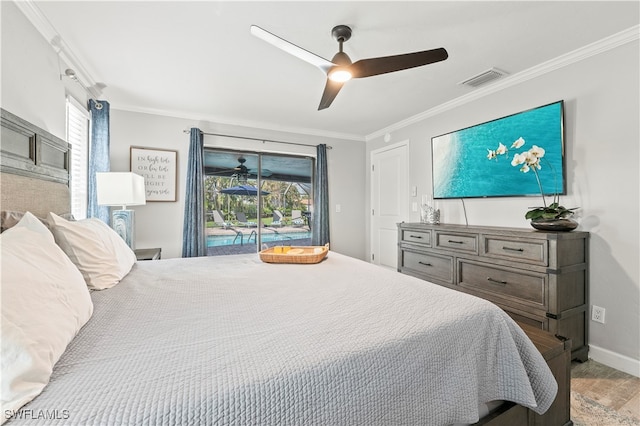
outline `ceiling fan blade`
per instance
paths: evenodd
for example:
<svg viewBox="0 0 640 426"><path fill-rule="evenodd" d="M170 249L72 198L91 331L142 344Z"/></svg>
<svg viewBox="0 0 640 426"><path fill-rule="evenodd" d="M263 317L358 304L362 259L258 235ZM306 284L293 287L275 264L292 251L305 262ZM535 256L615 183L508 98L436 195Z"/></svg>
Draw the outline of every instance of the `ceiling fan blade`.
<svg viewBox="0 0 640 426"><path fill-rule="evenodd" d="M335 65L332 62L317 55L287 41L255 25L251 25L250 30L251 34L269 43L282 50L319 68L326 74L330 68Z"/></svg>
<svg viewBox="0 0 640 426"><path fill-rule="evenodd" d="M340 82L336 82L328 79L317 111L328 108L331 104L341 89L344 83Z"/></svg>
<svg viewBox="0 0 640 426"><path fill-rule="evenodd" d="M357 61L351 65L350 69L354 78L360 78L372 76L408 69L425 65L445 60L448 58L448 52L443 48L405 54L383 57L367 59Z"/></svg>

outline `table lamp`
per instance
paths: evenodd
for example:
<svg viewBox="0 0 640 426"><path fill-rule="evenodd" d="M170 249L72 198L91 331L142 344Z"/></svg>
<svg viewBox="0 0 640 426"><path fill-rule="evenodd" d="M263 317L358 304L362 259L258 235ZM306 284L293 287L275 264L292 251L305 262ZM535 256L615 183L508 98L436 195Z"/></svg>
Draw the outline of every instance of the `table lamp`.
<svg viewBox="0 0 640 426"><path fill-rule="evenodd" d="M144 177L130 172L96 172L97 196L97 201L98 205L112 206L122 206L122 210L112 210L111 226L124 240L131 249L135 249L135 240L134 211L126 209L127 206L140 205L146 204Z"/></svg>

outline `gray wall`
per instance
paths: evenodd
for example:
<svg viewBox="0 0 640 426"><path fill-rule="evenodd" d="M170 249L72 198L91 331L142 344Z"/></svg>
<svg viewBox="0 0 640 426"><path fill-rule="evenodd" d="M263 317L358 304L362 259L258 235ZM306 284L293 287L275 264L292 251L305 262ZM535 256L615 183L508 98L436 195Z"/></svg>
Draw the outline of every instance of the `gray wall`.
<svg viewBox="0 0 640 426"><path fill-rule="evenodd" d="M205 146L274 153L304 154L316 157L316 144L324 143L332 147L327 153L328 161L331 239L331 249L350 256L364 259L365 248L364 241L365 225L362 219L362 207L365 203L364 186L365 143L361 141L344 140L232 126L225 126L214 123L111 109L111 171L129 171L129 146L138 146L178 150L178 202L151 202L143 206L132 207L136 210L136 246L141 247L162 247L163 257L180 257L182 248L182 234L189 136L182 131L196 126L206 133L217 133L294 142L310 145L306 147L265 143L255 141L207 136L203 137ZM341 204L341 213L335 213L335 204Z"/></svg>
<svg viewBox="0 0 640 426"><path fill-rule="evenodd" d="M431 194L431 137L559 100L565 100L566 159L567 169L568 195L562 198L563 205L581 207L576 217L580 223L580 229L591 232L590 249L591 272L590 303L606 308L606 325L590 321L591 356L597 360L640 376L640 351L639 204L639 97L639 42L631 42L485 96L451 108L390 132L392 142L410 139L410 185L418 187L418 197L407 200L421 202L420 194ZM530 227L523 216L529 206L536 205L539 199L519 198L465 199L469 224L495 226ZM448 223L465 223L461 200L448 200L435 203L442 213L442 221ZM368 163L371 151L386 145L382 136L373 136L367 143ZM418 213L412 213L412 221L419 221Z"/></svg>
<svg viewBox="0 0 640 426"><path fill-rule="evenodd" d="M80 86L67 78L62 79L59 74L67 68L65 64L58 62L58 56L47 42L12 2L0 1L1 21L1 103L3 108L65 140L66 112L65 93L71 93L81 100L85 100L86 95Z"/></svg>

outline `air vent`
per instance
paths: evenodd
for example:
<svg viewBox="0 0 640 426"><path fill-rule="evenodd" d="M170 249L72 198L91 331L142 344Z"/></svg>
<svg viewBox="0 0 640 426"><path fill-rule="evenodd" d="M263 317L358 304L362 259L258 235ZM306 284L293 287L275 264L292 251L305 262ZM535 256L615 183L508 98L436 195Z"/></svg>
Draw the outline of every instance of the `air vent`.
<svg viewBox="0 0 640 426"><path fill-rule="evenodd" d="M468 79L459 83L461 85L466 85L474 87L477 87L502 77L508 75L508 73L496 68L492 68Z"/></svg>

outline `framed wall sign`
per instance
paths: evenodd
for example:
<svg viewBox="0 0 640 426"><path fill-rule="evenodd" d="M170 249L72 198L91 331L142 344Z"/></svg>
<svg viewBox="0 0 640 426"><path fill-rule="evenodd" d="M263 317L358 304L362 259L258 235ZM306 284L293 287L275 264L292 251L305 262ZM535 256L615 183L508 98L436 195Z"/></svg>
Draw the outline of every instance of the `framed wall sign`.
<svg viewBox="0 0 640 426"><path fill-rule="evenodd" d="M146 201L167 201L172 202L177 200L177 151L142 147L136 147L132 146L130 149L130 168L131 172L136 173L144 177L145 181L146 197Z"/></svg>

